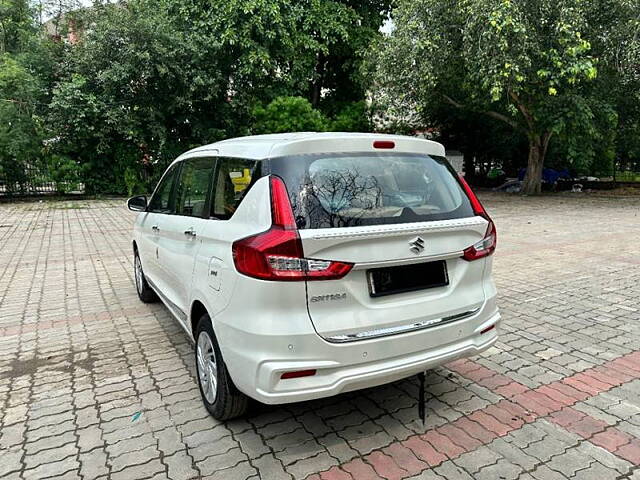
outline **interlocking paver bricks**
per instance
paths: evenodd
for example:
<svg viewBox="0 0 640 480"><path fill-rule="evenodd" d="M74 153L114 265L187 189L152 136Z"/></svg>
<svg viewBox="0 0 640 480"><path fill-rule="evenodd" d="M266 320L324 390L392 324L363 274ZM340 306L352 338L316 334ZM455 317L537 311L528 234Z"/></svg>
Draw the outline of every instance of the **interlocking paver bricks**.
<svg viewBox="0 0 640 480"><path fill-rule="evenodd" d="M163 463L167 464L168 472L168 477L177 480L187 480L197 478L199 477L199 472L192 466L193 460L185 451L181 451L172 455L163 457Z"/></svg>
<svg viewBox="0 0 640 480"><path fill-rule="evenodd" d="M290 465L285 467L286 471L291 474L295 478L304 478L318 471L322 471L327 470L339 463L326 452L321 452L310 458L303 458Z"/></svg>
<svg viewBox="0 0 640 480"><path fill-rule="evenodd" d="M466 480L474 480L472 476L467 472L453 463L452 461L447 461L436 467L435 467L434 471L439 474L443 478L449 479Z"/></svg>
<svg viewBox="0 0 640 480"><path fill-rule="evenodd" d="M285 471L281 462L274 457L269 455L265 455L253 461L252 463L258 470L263 477L275 480L291 480L293 477Z"/></svg>
<svg viewBox="0 0 640 480"><path fill-rule="evenodd" d="M96 449L86 453L82 453L79 455L80 467L80 474L84 480L95 479L103 475L108 475L109 471L107 464L107 454L102 450Z"/></svg>
<svg viewBox="0 0 640 480"><path fill-rule="evenodd" d="M593 464L595 463L593 459L587 458L579 452L574 449L570 449L563 453L553 457L547 465L550 468L559 472L568 477L572 477L576 475L577 472L587 469Z"/></svg>
<svg viewBox="0 0 640 480"><path fill-rule="evenodd" d="M480 356L431 370L426 379L427 417L424 426L417 418L418 383L413 379L320 401L257 409L245 419L223 425L210 418L200 403L190 342L162 304L143 305L137 300L132 277L130 235L133 216L119 199L0 203L0 477L22 479L47 477L125 479L137 478L300 479L309 476L310 480L388 478L442 479L515 478L521 480L567 478L636 478L640 469L640 267L638 197L612 198L583 195L528 197L485 194L483 199L499 229L500 241L493 265L503 319L499 343Z"/></svg>
<svg viewBox="0 0 640 480"><path fill-rule="evenodd" d="M339 462L344 463L358 456L359 455L357 451L350 447L346 440L336 434L332 433L319 438L318 441L326 450L330 456L337 459Z"/></svg>
<svg viewBox="0 0 640 480"><path fill-rule="evenodd" d="M502 455L485 446L483 446L464 454L452 461L467 472L474 475L485 466L495 464L498 460L502 458Z"/></svg>

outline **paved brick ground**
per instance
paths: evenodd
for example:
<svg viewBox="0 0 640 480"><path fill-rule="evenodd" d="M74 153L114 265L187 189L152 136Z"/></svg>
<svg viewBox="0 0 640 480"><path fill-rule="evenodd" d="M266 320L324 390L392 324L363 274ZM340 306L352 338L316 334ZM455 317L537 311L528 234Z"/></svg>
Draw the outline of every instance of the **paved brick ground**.
<svg viewBox="0 0 640 480"><path fill-rule="evenodd" d="M499 251L495 258L495 273L504 321L500 343L482 356L452 363L429 373L427 382L428 414L426 427L417 421L417 383L415 379L315 402L256 409L248 418L221 424L208 417L201 405L195 380L191 345L161 304L147 306L138 302L133 285L129 234L133 217L118 200L0 204L0 478L225 479L430 479L640 479L640 199L592 198L584 195L537 198L485 195L484 200L499 228Z"/></svg>

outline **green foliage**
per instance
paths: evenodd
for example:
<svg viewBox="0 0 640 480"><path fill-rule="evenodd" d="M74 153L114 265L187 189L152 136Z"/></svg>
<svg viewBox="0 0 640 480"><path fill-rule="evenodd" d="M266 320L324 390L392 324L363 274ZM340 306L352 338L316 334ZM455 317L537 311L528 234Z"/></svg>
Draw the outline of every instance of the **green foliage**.
<svg viewBox="0 0 640 480"><path fill-rule="evenodd" d="M343 105L343 107L330 122L329 130L341 132L363 132L370 131L372 128L369 111L365 102L363 100L358 102L350 103Z"/></svg>
<svg viewBox="0 0 640 480"><path fill-rule="evenodd" d="M604 128L613 129L617 121L610 115L595 111L599 106L592 100L604 94L598 73L599 66L607 66L615 53L608 39L613 36L624 49L636 51L626 46L638 43L637 0L615 0L615 15L608 19L598 18L605 31L594 32L593 17L606 10L598 1L546 0L519 2L507 0L472 0L460 2L453 0L400 0L394 15L396 28L391 36L372 48L372 63L376 66L374 79L380 90L396 103L414 103L427 124L438 125L443 108L479 113L503 122L524 135L529 143L528 177L525 181L525 189L530 192L539 191L541 168L551 139L574 142L574 147L566 147L571 161L599 158L593 147L585 156L579 132L591 132ZM611 134L603 131L606 148L610 157ZM620 75L610 75L607 79L619 84ZM626 32L619 28L619 24L627 26Z"/></svg>
<svg viewBox="0 0 640 480"><path fill-rule="evenodd" d="M56 153L78 159L88 192L123 192L135 188L133 171L142 183L151 182L176 155L194 146L252 132L294 130L327 130L329 126L328 118L310 105L321 91L334 100L344 97L350 102L363 99L364 89L355 66L368 42L377 35L389 2L384 0L361 2L329 0L251 0L219 0L212 4L192 1L134 0L122 5L95 5L92 9L76 14L75 21L92 27L82 33L81 42L65 49L60 75L47 110L47 122L51 127L50 135L58 140L53 147ZM360 125L357 112L345 112L340 118L340 125L350 129Z"/></svg>
<svg viewBox="0 0 640 480"><path fill-rule="evenodd" d="M596 97L581 96L570 98L565 98L565 102L560 106L562 122L558 123L557 136L550 152L548 165L557 168L569 168L577 174L586 175L599 175L608 176L612 174L615 155L616 141L616 131L618 123L618 115L610 104Z"/></svg>
<svg viewBox="0 0 640 480"><path fill-rule="evenodd" d="M47 169L51 177L51 180L55 182L57 192L61 194L66 194L78 190L81 182L80 175L81 171L77 162L68 157L54 154L47 158Z"/></svg>
<svg viewBox="0 0 640 480"><path fill-rule="evenodd" d="M10 53L16 53L24 50L35 30L35 26L33 20L33 13L30 8L28 0L0 0L0 54L7 52Z"/></svg>
<svg viewBox="0 0 640 480"><path fill-rule="evenodd" d="M35 114L33 102L37 96L38 88L38 80L28 72L26 68L8 54L3 54L0 59L0 169L7 183L7 188L10 193L23 191L25 187L26 176L25 171L28 167L37 163L40 157L42 130L39 120Z"/></svg>
<svg viewBox="0 0 640 480"><path fill-rule="evenodd" d="M291 132L314 131L323 131L327 130L328 121L320 111L314 109L309 101L300 97L278 97L269 103L266 107L258 106L254 109L253 114L255 118L253 133L257 134Z"/></svg>
<svg viewBox="0 0 640 480"><path fill-rule="evenodd" d="M230 119L224 114L233 111L226 98L227 82L222 77L215 60L218 50L216 45L196 45L176 30L166 12L159 11L146 4L135 3L125 7L113 6L95 7L84 21L93 23L92 29L84 34L82 42L68 50L66 67L63 78L54 90L48 117L54 136L60 139L57 145L60 152L78 158L83 167L88 192L126 192L124 173L128 167L141 171L143 163L158 162L162 167L179 152L198 144L223 138Z"/></svg>
<svg viewBox="0 0 640 480"><path fill-rule="evenodd" d="M314 107L318 107L321 91L340 100L357 101L364 97L364 88L358 70L362 55L373 38L379 35L378 30L390 8L391 0L220 0L204 2L189 0L178 2L158 0L162 8L167 8L177 24L176 28L204 42L212 42L220 46L220 59L232 77L235 92L247 101L254 99L267 102L279 96L308 96Z"/></svg>
<svg viewBox="0 0 640 480"><path fill-rule="evenodd" d="M640 40L639 0L613 0L604 5L600 0L536 0L528 3L509 0L396 0L394 33L383 39L378 30L390 9L390 0L133 0L118 5L98 2L90 8L73 11L76 0L42 0L42 9L54 17L58 34L77 28L79 43L52 42L45 39L26 0L0 0L0 175L9 179L10 187L20 190L26 168L48 164L63 189L81 182L89 193L136 193L149 190L170 160L191 147L233 136L281 131L366 131L374 129L402 134L435 126L444 141L485 165L499 163L511 171L524 163L528 143L530 165L569 166L581 173L604 172L614 164L636 166L640 157ZM373 107L363 100L374 81ZM370 52L367 68L363 68L364 52Z"/></svg>
<svg viewBox="0 0 640 480"><path fill-rule="evenodd" d="M124 180L127 190L127 195L130 196L147 192L147 185L141 180L139 172L137 169L130 167L126 167L124 174Z"/></svg>

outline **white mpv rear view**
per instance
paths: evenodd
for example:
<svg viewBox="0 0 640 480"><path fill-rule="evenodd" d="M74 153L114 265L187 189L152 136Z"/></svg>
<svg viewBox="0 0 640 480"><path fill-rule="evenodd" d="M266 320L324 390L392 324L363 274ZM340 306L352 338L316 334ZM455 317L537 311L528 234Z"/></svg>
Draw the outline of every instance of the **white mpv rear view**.
<svg viewBox="0 0 640 480"><path fill-rule="evenodd" d="M195 342L197 373L203 401L213 416L224 420L244 413L249 397L270 404L308 400L395 381L448 361L481 352L496 342L499 317L491 269L496 240L495 226L465 181L454 172L445 159L442 144L409 137L370 134L302 133L248 137L228 140L185 152L168 168L148 203L146 197L132 197L128 208L140 212L135 222L133 243L136 287L143 302L160 298Z"/></svg>

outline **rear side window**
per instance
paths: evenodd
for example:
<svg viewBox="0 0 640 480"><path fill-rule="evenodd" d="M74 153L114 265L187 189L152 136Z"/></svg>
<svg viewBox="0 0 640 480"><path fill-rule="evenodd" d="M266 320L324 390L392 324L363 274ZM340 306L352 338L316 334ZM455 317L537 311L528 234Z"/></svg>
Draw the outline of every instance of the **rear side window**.
<svg viewBox="0 0 640 480"><path fill-rule="evenodd" d="M239 205L249 188L257 179L260 175L259 168L260 161L238 158L231 158L219 157L217 163L217 167L214 182L212 198L213 198L211 216L222 220L229 219L233 214Z"/></svg>
<svg viewBox="0 0 640 480"><path fill-rule="evenodd" d="M420 154L382 153L347 153L275 158L271 162L271 171L285 180L299 228L327 228L368 225L392 224L471 217L475 215L470 204L445 158Z"/></svg>

